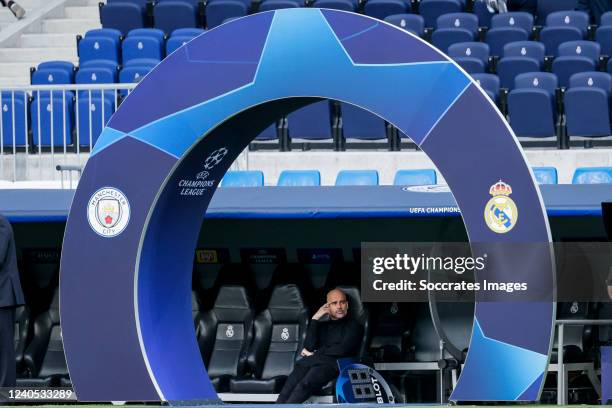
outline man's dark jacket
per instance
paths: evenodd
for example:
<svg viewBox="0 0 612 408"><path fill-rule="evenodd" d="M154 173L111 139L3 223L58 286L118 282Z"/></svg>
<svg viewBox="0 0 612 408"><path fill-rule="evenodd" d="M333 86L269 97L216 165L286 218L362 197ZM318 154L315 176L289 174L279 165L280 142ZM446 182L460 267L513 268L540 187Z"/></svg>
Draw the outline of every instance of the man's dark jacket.
<svg viewBox="0 0 612 408"><path fill-rule="evenodd" d="M311 364L336 364L337 359L356 356L360 347L363 335L363 326L349 315L339 320L324 320L320 321L311 319L304 344L304 348L316 354L303 360Z"/></svg>
<svg viewBox="0 0 612 408"><path fill-rule="evenodd" d="M24 296L20 285L15 246L12 229L10 224L6 218L0 215L0 308L14 307L25 304Z"/></svg>
<svg viewBox="0 0 612 408"><path fill-rule="evenodd" d="M608 11L612 11L612 0L578 0L577 10L585 11L585 12L589 13L592 22L599 24L600 22L601 15Z"/></svg>

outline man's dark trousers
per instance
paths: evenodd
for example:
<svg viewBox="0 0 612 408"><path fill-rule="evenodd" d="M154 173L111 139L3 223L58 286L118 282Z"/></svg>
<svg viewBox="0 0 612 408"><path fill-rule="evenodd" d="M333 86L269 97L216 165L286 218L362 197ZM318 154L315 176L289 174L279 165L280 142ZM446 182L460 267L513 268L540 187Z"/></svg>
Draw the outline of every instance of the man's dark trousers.
<svg viewBox="0 0 612 408"><path fill-rule="evenodd" d="M7 362L0 365L0 386L8 387L16 385L16 373L15 362L16 358L15 354L14 337L14 308L0 308L0 362Z"/></svg>
<svg viewBox="0 0 612 408"><path fill-rule="evenodd" d="M287 379L283 388L280 393L276 403L301 403L305 401L312 395L318 392L331 380L337 377L338 373L336 362L323 362L310 358L303 358L297 362L293 371Z"/></svg>

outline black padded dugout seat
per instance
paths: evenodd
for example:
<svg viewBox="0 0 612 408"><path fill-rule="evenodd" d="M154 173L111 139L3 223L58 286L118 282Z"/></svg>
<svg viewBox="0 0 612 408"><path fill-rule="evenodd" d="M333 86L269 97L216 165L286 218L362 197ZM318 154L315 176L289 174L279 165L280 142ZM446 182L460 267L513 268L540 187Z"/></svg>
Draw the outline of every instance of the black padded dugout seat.
<svg viewBox="0 0 612 408"><path fill-rule="evenodd" d="M586 351L593 345L595 338L592 326L584 325L566 325L564 328L564 363L578 363L586 361L594 361L586 355ZM557 305L557 318L561 320L570 320L574 319L579 320L587 319L591 317L588 302L559 302ZM558 363L558 327L557 327L550 359L550 363Z"/></svg>
<svg viewBox="0 0 612 408"><path fill-rule="evenodd" d="M69 385L68 372L64 352L60 326L59 305L59 289L56 288L50 308L45 312L38 316L34 322L32 343L25 349L24 358L24 363L29 378L19 379L18 385L23 386L48 386Z"/></svg>
<svg viewBox="0 0 612 408"><path fill-rule="evenodd" d="M252 338L254 311L251 307L245 288L240 286L224 286L220 289L213 308L203 316L201 339L199 342L208 374L215 389L219 392L226 391L228 387L230 377L240 376L244 375L248 348Z"/></svg>
<svg viewBox="0 0 612 408"><path fill-rule="evenodd" d="M26 306L21 306L15 309L14 341L15 349L17 375L20 377L24 370L23 359L28 337L30 325L30 319L29 312Z"/></svg>
<svg viewBox="0 0 612 408"><path fill-rule="evenodd" d="M248 359L250 370L253 374L251 378L234 379L230 380L230 388L232 393L261 393L272 394L280 391L287 377L293 370L295 361L303 347L309 319L309 315L299 290L295 284L276 286L273 291L267 308L255 319L255 336L250 350Z"/></svg>
<svg viewBox="0 0 612 408"><path fill-rule="evenodd" d="M394 302L392 303L384 303L375 305L375 316L372 316L372 336L369 347L369 354L372 358L374 362L401 362L407 359L406 352L410 334L409 328L409 316L406 312L406 304Z"/></svg>
<svg viewBox="0 0 612 408"><path fill-rule="evenodd" d="M350 286L338 286L337 288L343 291L346 295L349 302L349 307L348 311L349 315L362 325L364 329L359 354L355 357L361 358L364 356L367 349L370 332L370 324L369 311L361 301L360 292L358 288Z"/></svg>

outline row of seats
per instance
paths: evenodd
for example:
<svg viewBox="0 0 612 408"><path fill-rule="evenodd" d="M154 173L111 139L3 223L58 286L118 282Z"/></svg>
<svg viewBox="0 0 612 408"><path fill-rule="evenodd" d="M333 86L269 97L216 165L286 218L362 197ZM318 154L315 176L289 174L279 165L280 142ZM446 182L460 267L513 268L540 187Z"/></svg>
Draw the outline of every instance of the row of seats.
<svg viewBox="0 0 612 408"><path fill-rule="evenodd" d="M572 184L612 184L612 167L580 167L575 170L572 180ZM280 173L277 186L320 186L320 172L316 170L285 170ZM435 170L428 169L420 170L398 170L394 178L394 185L399 186L435 185L437 181ZM222 180L221 187L264 187L264 174L260 171L229 171ZM357 185L379 185L379 176L377 170L342 170L337 174L335 186ZM538 184L558 184L558 176L556 167L534 167L533 172Z"/></svg>

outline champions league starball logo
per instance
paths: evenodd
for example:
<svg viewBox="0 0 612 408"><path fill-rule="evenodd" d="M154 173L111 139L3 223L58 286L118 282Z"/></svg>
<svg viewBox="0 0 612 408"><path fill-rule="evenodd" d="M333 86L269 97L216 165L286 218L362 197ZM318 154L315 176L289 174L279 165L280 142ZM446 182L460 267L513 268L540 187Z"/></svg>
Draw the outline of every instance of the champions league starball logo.
<svg viewBox="0 0 612 408"><path fill-rule="evenodd" d="M484 218L487 225L493 232L501 234L509 232L516 225L518 218L518 210L516 205L513 200L509 197L512 193L512 189L510 185L501 181L491 186L489 193L493 196L486 204L484 214Z"/></svg>
<svg viewBox="0 0 612 408"><path fill-rule="evenodd" d="M112 187L104 187L93 194L88 203L87 213L87 217L90 227L99 235L107 238L111 238L117 236L127 227L130 217L130 205L125 195L117 189Z"/></svg>

